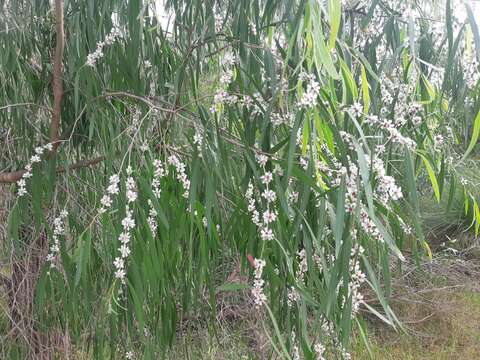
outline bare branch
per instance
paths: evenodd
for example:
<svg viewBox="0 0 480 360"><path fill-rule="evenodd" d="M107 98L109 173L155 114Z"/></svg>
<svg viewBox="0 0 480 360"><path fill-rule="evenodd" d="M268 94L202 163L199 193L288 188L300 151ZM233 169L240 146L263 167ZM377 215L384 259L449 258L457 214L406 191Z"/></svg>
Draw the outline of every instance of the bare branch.
<svg viewBox="0 0 480 360"><path fill-rule="evenodd" d="M27 106L25 107L31 106L38 107L46 110L51 113L53 113L52 109L49 108L49 107L39 104L27 102L25 103L21 103L9 104L2 106L0 106L0 110L10 109L16 107Z"/></svg>
<svg viewBox="0 0 480 360"><path fill-rule="evenodd" d="M77 163L71 165L66 168L64 167L57 167L57 173L62 173L68 171L90 166L94 165L104 160L106 156L100 156L93 159L88 160L84 160ZM25 172L25 170L20 170L12 172L0 174L0 183L13 183L19 180Z"/></svg>

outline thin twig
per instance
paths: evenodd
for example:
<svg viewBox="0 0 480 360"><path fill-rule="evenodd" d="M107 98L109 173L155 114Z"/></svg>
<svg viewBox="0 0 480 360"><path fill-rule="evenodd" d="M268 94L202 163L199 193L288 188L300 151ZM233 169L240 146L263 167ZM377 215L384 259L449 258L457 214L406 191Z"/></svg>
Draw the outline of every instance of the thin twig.
<svg viewBox="0 0 480 360"><path fill-rule="evenodd" d="M54 145L54 152L59 145L58 141L59 139L59 130L61 118L61 107L63 92L63 86L62 71L63 63L64 41L64 4L63 0L55 0L56 24L56 44L53 68L53 89L54 101L53 114L50 129L50 140Z"/></svg>
<svg viewBox="0 0 480 360"><path fill-rule="evenodd" d="M26 102L24 103L22 103L8 104L0 107L0 110L10 109L11 108L25 106L33 106L41 108L46 110L51 113L53 113L53 110L50 108L44 105L34 103Z"/></svg>

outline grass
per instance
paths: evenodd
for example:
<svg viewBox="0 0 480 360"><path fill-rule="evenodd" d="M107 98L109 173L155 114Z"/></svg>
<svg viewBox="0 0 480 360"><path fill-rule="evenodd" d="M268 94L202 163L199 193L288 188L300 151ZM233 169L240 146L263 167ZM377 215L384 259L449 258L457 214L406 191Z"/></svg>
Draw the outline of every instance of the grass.
<svg viewBox="0 0 480 360"><path fill-rule="evenodd" d="M480 293L468 290L452 292L442 291L430 294L432 303L428 304L409 303L397 304L394 308L407 326L409 333L398 333L379 322L370 322L368 326L369 338L371 342L372 358L363 344L359 342L355 345L352 358L360 360L445 360L458 359L471 360L480 359ZM218 342L205 330L200 330L187 336L177 344L169 355L169 359L201 359L212 360L223 359L227 360L248 359L264 359L265 353L259 356L254 341L249 341L259 329L253 330L238 324L234 327L224 326L218 329L217 336ZM431 307L433 303L440 305L432 314Z"/></svg>
<svg viewBox="0 0 480 360"><path fill-rule="evenodd" d="M429 263L425 263L418 269L405 270L406 275L396 277L394 295L391 300L393 309L406 328L406 333L396 331L376 319L366 316L367 330L372 353L371 357L364 344L358 339L353 346L352 355L355 360L445 360L458 359L471 360L480 359L480 283L478 259L460 260L446 257L442 254ZM169 355L169 359L264 359L268 358L268 339L260 339L264 336L261 324L251 319L246 323L243 316L237 319L220 321L216 333L200 328L187 333L174 347Z"/></svg>
<svg viewBox="0 0 480 360"><path fill-rule="evenodd" d="M468 291L462 291L453 293L441 292L432 296L432 300L439 306L433 311L429 305L414 303L404 304L400 307L396 307L397 313L404 319L409 319L410 324L406 323L409 329L409 334L400 334L386 327L379 323L369 326L369 337L371 341L372 358L362 343L358 344L355 350L355 359L380 359L384 360L395 359L415 360L422 359L428 360L467 359L480 359L480 294Z"/></svg>

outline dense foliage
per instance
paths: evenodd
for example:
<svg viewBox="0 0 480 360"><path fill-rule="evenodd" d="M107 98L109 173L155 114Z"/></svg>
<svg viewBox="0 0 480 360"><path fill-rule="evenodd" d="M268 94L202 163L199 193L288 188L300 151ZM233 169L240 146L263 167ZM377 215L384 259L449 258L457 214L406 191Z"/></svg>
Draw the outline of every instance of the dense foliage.
<svg viewBox="0 0 480 360"><path fill-rule="evenodd" d="M1 271L14 330L8 334L11 345L4 348L6 358L23 358L28 351L48 358L53 351L65 351L93 358L161 358L178 337L181 321L198 313L214 327L218 294L249 288L251 310L264 320L274 353L286 359L351 358L347 351L353 334L364 335L360 311L369 311L393 326L402 327L388 305L392 262L401 262L407 252L417 258L431 255L419 198L431 196L446 215L455 211L454 221L446 225L479 231L480 213L475 190L467 171L474 159L480 128L478 92L480 39L472 8L455 2L383 0L362 1L264 0L218 1L169 0L165 2L69 0L44 1L0 0L0 129L3 145L0 180L14 184L2 256L9 264ZM248 285L230 280L236 264L251 277ZM451 9L463 7L465 19L455 16ZM381 306L371 306L364 295L374 296Z"/></svg>

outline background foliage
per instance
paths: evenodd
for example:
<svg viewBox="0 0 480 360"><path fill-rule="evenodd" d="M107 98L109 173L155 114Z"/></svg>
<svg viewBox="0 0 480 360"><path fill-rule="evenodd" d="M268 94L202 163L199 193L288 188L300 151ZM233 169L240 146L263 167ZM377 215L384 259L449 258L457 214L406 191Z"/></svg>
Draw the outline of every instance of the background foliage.
<svg viewBox="0 0 480 360"><path fill-rule="evenodd" d="M251 287L250 311L263 319L271 345L270 355L288 359L347 358L352 334L365 334L359 310L369 311L394 327L402 328L388 304L392 263L402 262L405 256L431 257L430 230L446 232L468 229L477 235L480 224L476 164L480 120L477 84L480 37L471 6L454 2L302 0L168 1L164 4L140 1L2 1L0 20L0 127L3 141L0 181L13 183L3 249L1 275L5 293L6 331L9 346L2 347L5 358L45 357L65 353L94 358L160 358L181 335L186 318L208 322L214 335L219 296ZM373 307L363 294L374 294L381 306ZM465 7L466 19L458 19L452 9ZM61 62L55 61L60 41L65 43ZM55 113L60 115L59 136L54 136ZM250 274L248 284L234 279L239 274ZM63 92L55 88L54 76L60 76ZM57 15L62 4L64 20Z"/></svg>

